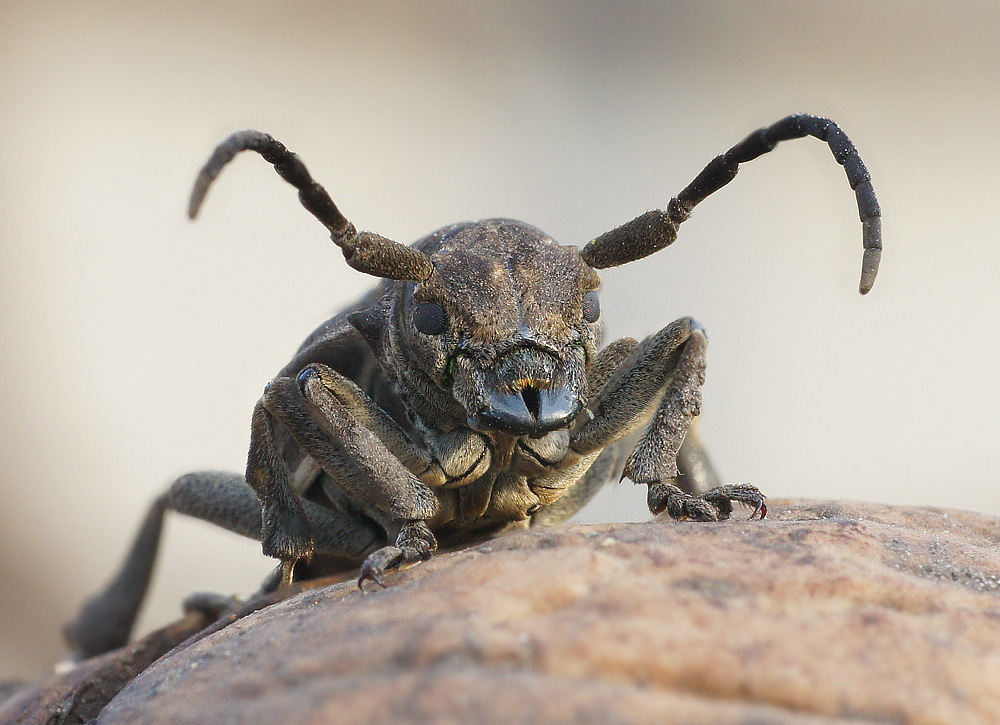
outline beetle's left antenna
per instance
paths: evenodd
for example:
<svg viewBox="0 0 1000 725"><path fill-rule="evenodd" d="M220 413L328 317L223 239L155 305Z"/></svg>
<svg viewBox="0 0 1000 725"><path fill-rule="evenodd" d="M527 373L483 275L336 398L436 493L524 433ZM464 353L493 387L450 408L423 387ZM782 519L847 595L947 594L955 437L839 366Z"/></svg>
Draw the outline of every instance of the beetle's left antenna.
<svg viewBox="0 0 1000 725"><path fill-rule="evenodd" d="M735 178L739 166L773 150L782 141L811 136L826 142L836 160L845 170L850 186L854 191L862 224L863 259L859 291L864 295L872 288L877 274L882 249L881 212L871 181L870 175L851 140L832 120L807 114L795 114L754 132L739 143L711 161L692 182L668 203L666 210L653 210L596 238L580 251L584 259L590 266L600 269L624 264L644 257L661 249L675 241L679 225L688 218L695 206Z"/></svg>
<svg viewBox="0 0 1000 725"><path fill-rule="evenodd" d="M279 175L298 190L301 204L327 228L334 243L341 247L348 264L355 269L378 277L419 281L426 280L434 269L429 257L422 252L371 232L359 232L339 210L323 187L313 179L301 159L269 134L254 130L245 130L234 133L218 145L199 173L191 194L188 210L189 218L196 219L209 188L221 171L238 153L248 150L256 152L272 165Z"/></svg>

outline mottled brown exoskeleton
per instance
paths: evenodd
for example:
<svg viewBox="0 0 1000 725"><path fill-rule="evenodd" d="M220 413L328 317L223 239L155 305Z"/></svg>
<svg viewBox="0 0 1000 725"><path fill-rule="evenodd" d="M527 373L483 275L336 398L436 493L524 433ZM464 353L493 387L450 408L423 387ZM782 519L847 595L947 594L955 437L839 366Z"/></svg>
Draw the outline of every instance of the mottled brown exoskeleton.
<svg viewBox="0 0 1000 725"><path fill-rule="evenodd" d="M624 477L647 486L650 511L701 521L727 519L736 501L765 516L764 497L754 485L721 485L690 426L699 411L707 342L702 328L690 318L679 319L642 342L623 337L602 349L598 270L638 260L669 245L694 206L733 179L740 164L770 151L780 141L812 135L827 142L855 192L863 225L864 257L860 289L865 294L874 283L880 255L880 212L868 173L850 139L831 120L796 114L757 131L713 161L662 210L650 211L579 248L559 245L533 226L501 218L448 226L408 247L375 234L356 231L297 157L269 135L255 131L237 132L218 147L197 179L189 209L193 219L218 172L240 151L255 150L298 190L301 202L327 229L352 268L385 280L355 305L327 321L307 339L291 362L269 383L254 410L246 475L204 471L180 477L154 504L120 574L67 631L82 655L105 651L126 641L148 583L164 513L168 509L195 516L262 541L263 553L282 562L266 586L361 565L360 579L382 583L385 572L427 558L439 545L456 546L514 528L558 523L576 513L606 481Z"/></svg>

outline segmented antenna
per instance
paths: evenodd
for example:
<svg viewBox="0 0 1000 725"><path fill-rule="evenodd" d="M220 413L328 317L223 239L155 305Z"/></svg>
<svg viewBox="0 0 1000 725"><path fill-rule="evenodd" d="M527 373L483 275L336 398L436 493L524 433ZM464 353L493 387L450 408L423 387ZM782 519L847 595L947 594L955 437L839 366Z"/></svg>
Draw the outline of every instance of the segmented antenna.
<svg viewBox="0 0 1000 725"><path fill-rule="evenodd" d="M882 249L880 208L871 181L871 177L855 146L835 122L829 119L805 114L795 114L754 132L723 154L713 159L695 179L668 203L666 210L653 210L593 240L580 253L591 267L603 268L621 265L650 255L675 241L679 225L688 218L695 206L734 179L740 165L771 151L782 141L810 136L826 141L836 161L844 167L851 188L855 191L862 227L862 238L864 251L859 291L864 295L872 288L877 274Z"/></svg>
<svg viewBox="0 0 1000 725"><path fill-rule="evenodd" d="M342 249L349 266L377 277L406 280L422 281L427 279L434 269L429 257L422 252L371 232L359 232L338 209L325 189L313 179L299 156L268 134L253 129L234 133L218 145L198 175L189 202L188 213L191 220L196 218L211 185L225 166L240 152L250 150L259 154L270 163L282 178L297 189L300 203L327 228L332 240Z"/></svg>

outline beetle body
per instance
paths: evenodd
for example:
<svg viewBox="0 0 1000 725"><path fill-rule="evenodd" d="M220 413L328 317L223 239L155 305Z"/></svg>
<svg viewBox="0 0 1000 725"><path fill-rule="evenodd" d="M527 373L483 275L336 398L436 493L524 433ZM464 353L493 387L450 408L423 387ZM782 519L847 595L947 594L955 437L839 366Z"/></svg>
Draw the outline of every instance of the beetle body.
<svg viewBox="0 0 1000 725"><path fill-rule="evenodd" d="M445 227L415 245L434 260L437 275L432 284L388 280L356 308L335 317L314 333L284 374L303 383L320 366L326 366L355 383L390 419L419 453L416 475L436 496L437 512L427 521L435 533L450 532L458 544L462 535L488 534L513 523L524 522L557 497L541 488L546 475L573 460L569 447L569 426L586 406L587 368L597 356L602 326L599 316L589 323L583 316L583 297L598 287L600 279L581 263L576 247L561 247L533 227L509 220L489 220ZM323 490L341 490L333 497L345 501L346 491L317 465ZM288 464L297 468L309 453L294 444ZM369 506L363 514L375 521L386 518L378 506ZM396 449L402 459L408 451Z"/></svg>
<svg viewBox="0 0 1000 725"><path fill-rule="evenodd" d="M579 248L560 245L533 226L504 218L450 225L408 247L370 232L357 232L297 157L269 135L251 130L234 134L217 148L196 181L188 213L195 217L213 180L237 152L255 150L298 190L301 203L324 225L352 268L384 279L376 289L311 334L290 363L268 384L253 411L246 473L198 472L181 477L155 502L122 569L106 590L89 602L67 632L80 654L104 652L126 641L149 580L164 512L172 510L202 518L261 541L264 553L282 563L266 587L360 565L360 579L383 583L387 571L428 558L438 545L457 546L512 528L560 523L581 508L604 483L617 477L648 485L649 510L679 519L716 520L728 518L736 501L765 516L764 496L751 484L721 485L690 426L700 410L707 341L703 329L689 317L678 320L640 342L626 337L602 347L598 269L633 262L670 244L695 205L733 179L739 165L771 150L779 141L810 135L826 141L856 194L865 234L861 292L868 292L876 275L881 247L880 213L868 172L847 136L830 120L798 114L759 130L714 160L662 210L648 212Z"/></svg>
<svg viewBox="0 0 1000 725"><path fill-rule="evenodd" d="M321 325L278 377L295 378L301 387L324 366L355 383L403 434L394 440L386 425L374 425L397 458L407 461L436 498L436 512L426 521L443 544L454 545L513 526L527 526L534 517L554 524L553 504L590 469L579 465L580 475L562 475L583 457L570 448L570 427L579 416L587 417L588 385L601 341L602 323L595 297L600 277L582 262L577 248L560 246L532 226L511 220L495 219L448 226L414 245L434 259L437 276L431 285L387 280L360 303ZM368 518L389 542L399 533L378 503L360 504L346 486L331 477L283 427L283 454L290 469L312 471L296 480L297 492Z"/></svg>

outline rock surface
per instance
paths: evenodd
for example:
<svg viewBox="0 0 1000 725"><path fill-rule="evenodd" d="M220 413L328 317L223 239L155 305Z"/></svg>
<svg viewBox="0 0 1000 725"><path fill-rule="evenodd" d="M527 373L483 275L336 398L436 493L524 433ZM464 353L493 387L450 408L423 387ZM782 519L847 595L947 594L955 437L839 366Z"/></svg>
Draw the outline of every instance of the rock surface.
<svg viewBox="0 0 1000 725"><path fill-rule="evenodd" d="M11 687L9 692L0 693L0 725L57 725L86 722L97 716L103 708L121 689L162 655L199 632L212 622L202 613L192 612L180 620L118 650L91 658L34 686Z"/></svg>
<svg viewBox="0 0 1000 725"><path fill-rule="evenodd" d="M97 723L263 722L585 722L783 723L824 722L961 723L1000 722L1000 519L960 511L850 503L775 501L766 522L736 520L712 524L664 521L560 528L520 533L448 554L391 576L388 589L361 592L352 581L315 588L249 615L158 660L123 689L100 714Z"/></svg>

